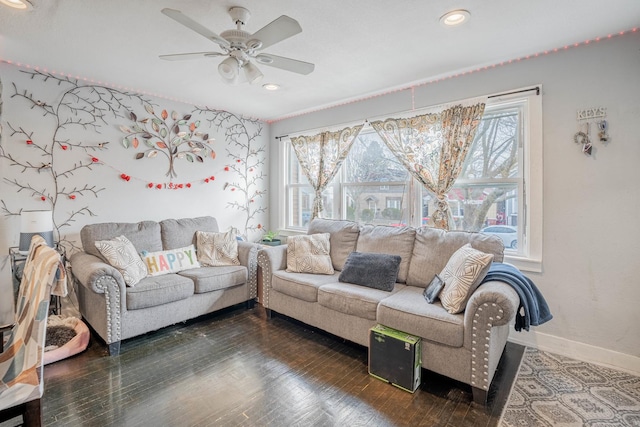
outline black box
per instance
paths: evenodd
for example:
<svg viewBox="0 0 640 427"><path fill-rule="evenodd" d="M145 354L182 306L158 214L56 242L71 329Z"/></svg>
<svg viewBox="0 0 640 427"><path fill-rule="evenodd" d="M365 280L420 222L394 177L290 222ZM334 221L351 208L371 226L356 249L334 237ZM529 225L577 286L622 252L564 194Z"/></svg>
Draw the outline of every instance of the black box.
<svg viewBox="0 0 640 427"><path fill-rule="evenodd" d="M421 379L421 338L381 325L377 325L370 330L369 360L369 374L375 377L412 393L419 387Z"/></svg>

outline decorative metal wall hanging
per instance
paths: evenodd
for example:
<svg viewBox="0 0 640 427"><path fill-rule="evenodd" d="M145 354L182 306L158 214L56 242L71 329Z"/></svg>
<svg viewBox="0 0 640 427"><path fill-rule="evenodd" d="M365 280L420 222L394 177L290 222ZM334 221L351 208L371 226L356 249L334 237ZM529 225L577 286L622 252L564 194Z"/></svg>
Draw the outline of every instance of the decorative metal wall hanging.
<svg viewBox="0 0 640 427"><path fill-rule="evenodd" d="M590 134L591 134L591 126L594 122L598 129L598 140L604 144L608 143L610 138L608 134L608 122L606 121L607 111L606 107L598 107L596 108L590 108L579 110L577 112L578 130L574 135L574 142L582 147L582 151L585 155L590 156L593 154L593 145Z"/></svg>
<svg viewBox="0 0 640 427"><path fill-rule="evenodd" d="M122 125L120 129L125 135L122 141L123 147L137 149L141 147L147 147L144 151L136 153L135 159L165 157L169 164L166 176L172 178L177 177L174 164L177 159L185 159L188 163L198 162L202 163L208 157L215 159L216 153L210 146L215 140L209 138L208 134L198 131L200 120L191 121L192 114L180 115L174 111L170 114L172 122L167 122L169 115L167 111L163 109L158 116L151 104L145 102L144 109L152 116L139 120L134 112L129 112L129 117L134 123L132 128Z"/></svg>

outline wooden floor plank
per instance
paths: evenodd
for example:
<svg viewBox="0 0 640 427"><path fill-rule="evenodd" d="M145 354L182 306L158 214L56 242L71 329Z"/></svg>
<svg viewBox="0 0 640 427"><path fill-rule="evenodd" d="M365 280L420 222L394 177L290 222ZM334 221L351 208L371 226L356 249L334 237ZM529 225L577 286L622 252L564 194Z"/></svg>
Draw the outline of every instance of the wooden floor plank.
<svg viewBox="0 0 640 427"><path fill-rule="evenodd" d="M473 403L469 386L423 370L423 383L414 395L368 375L367 349L282 316L267 320L262 309L258 306L250 310L238 307L124 341L119 356L108 357L104 343L92 337L88 350L81 354L45 367L45 393L42 400L44 426L219 426L418 426L496 426L523 353L522 347L509 343L495 380L496 386L489 394L490 405L486 408ZM4 427L20 425L19 418L0 424Z"/></svg>

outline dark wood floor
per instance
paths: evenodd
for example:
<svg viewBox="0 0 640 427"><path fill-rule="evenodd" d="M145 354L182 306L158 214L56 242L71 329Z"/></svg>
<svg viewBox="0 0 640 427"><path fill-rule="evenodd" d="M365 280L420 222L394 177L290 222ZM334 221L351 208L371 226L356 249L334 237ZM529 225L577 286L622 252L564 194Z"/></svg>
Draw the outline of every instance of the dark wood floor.
<svg viewBox="0 0 640 427"><path fill-rule="evenodd" d="M367 375L367 349L281 316L266 321L263 310L259 305L250 310L238 307L123 342L120 356L108 357L104 343L92 337L88 350L78 356L45 366L44 423L49 426L352 426L496 426L523 354L524 347L509 343L489 396L489 404L486 408L473 403L470 387L424 370L421 388L413 395ZM19 425L20 419L0 423L1 427Z"/></svg>

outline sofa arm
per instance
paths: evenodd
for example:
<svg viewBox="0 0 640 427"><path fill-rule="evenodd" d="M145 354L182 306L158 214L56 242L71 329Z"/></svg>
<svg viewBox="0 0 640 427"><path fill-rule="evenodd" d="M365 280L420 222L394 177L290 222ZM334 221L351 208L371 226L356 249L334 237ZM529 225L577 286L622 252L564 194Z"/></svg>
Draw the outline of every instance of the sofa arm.
<svg viewBox="0 0 640 427"><path fill-rule="evenodd" d="M489 387L508 337L509 329L509 324L515 317L519 304L519 296L511 286L499 281L488 281L481 285L471 296L467 303L464 315L464 346L471 350L471 383L472 387L486 391Z"/></svg>
<svg viewBox="0 0 640 427"><path fill-rule="evenodd" d="M243 241L238 241L238 258L241 265L247 267L248 271L248 291L247 300L251 300L257 298L257 270L258 264L257 260L258 246L255 244Z"/></svg>
<svg viewBox="0 0 640 427"><path fill-rule="evenodd" d="M121 339L121 319L126 309L126 286L122 274L116 269L95 256L82 252L77 252L70 257L71 270L76 288L80 312L82 316L105 341L109 346L110 354L117 354L119 350L119 343Z"/></svg>
<svg viewBox="0 0 640 427"><path fill-rule="evenodd" d="M275 246L263 248L258 251L258 264L261 270L262 288L262 294L260 299L263 306L268 309L269 307L269 293L272 283L272 274L276 271L286 269L287 263L287 245L281 245L279 246Z"/></svg>
<svg viewBox="0 0 640 427"><path fill-rule="evenodd" d="M105 276L113 278L115 282L119 287L123 294L126 286L122 274L114 267L104 262L99 258L84 252L79 252L74 254L70 258L70 262L73 275L77 282L96 293L105 293L105 287L99 279Z"/></svg>

